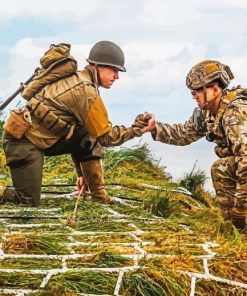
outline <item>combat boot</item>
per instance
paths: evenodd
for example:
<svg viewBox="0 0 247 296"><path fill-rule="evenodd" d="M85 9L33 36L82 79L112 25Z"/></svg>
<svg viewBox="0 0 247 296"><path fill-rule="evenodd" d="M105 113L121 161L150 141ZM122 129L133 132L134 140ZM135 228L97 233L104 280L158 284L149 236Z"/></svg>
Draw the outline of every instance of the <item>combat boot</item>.
<svg viewBox="0 0 247 296"><path fill-rule="evenodd" d="M105 188L103 167L102 167L100 160L89 160L91 161L82 162L80 163L82 169L83 175L86 180L88 186L91 193L92 198L102 202L108 204L112 201L111 200Z"/></svg>
<svg viewBox="0 0 247 296"><path fill-rule="evenodd" d="M13 188L9 188L2 185L0 185L0 204L11 203L15 204L26 203L26 201L25 199L21 199L19 195L17 193Z"/></svg>
<svg viewBox="0 0 247 296"><path fill-rule="evenodd" d="M247 234L247 217L232 217L232 222L233 224L239 231L240 232L244 234Z"/></svg>
<svg viewBox="0 0 247 296"><path fill-rule="evenodd" d="M230 220L231 220L231 216L230 211L231 213L231 208L227 207L220 207L222 216L225 221Z"/></svg>

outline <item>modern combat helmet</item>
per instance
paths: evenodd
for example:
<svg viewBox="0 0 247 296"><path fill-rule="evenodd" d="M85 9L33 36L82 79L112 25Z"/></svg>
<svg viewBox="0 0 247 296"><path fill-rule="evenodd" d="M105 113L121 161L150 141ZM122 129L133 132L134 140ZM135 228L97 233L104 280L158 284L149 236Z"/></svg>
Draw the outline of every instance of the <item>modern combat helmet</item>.
<svg viewBox="0 0 247 296"><path fill-rule="evenodd" d="M221 85L224 89L229 85L230 81L230 80L234 78L234 76L229 67L229 66L223 64L218 61L214 60L206 60L197 64L191 69L186 78L186 84L189 89L195 90L202 87L206 86L211 83L211 82L216 80L220 81Z"/></svg>
<svg viewBox="0 0 247 296"><path fill-rule="evenodd" d="M114 67L121 71L125 72L126 70L124 66L125 58L124 59L124 54L122 50L119 46L114 43L110 41L98 41L92 48L89 54L87 61L88 62L93 64L110 66Z"/></svg>

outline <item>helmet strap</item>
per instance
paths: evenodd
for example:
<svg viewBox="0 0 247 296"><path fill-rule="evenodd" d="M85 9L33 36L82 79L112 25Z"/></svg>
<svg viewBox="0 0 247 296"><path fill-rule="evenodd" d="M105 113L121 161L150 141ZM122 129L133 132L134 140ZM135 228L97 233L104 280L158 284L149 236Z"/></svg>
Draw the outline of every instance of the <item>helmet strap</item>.
<svg viewBox="0 0 247 296"><path fill-rule="evenodd" d="M100 76L99 69L99 65L97 64L94 65L96 70L95 80L97 81L95 81L98 86L102 86L102 82Z"/></svg>
<svg viewBox="0 0 247 296"><path fill-rule="evenodd" d="M94 82L97 86L97 87L101 86L101 81L99 73L99 68L98 70L99 65L95 64L91 64L85 67L90 71L90 72L92 76Z"/></svg>
<svg viewBox="0 0 247 296"><path fill-rule="evenodd" d="M204 84L203 88L204 102L203 108L207 107L208 103L207 96L206 86Z"/></svg>

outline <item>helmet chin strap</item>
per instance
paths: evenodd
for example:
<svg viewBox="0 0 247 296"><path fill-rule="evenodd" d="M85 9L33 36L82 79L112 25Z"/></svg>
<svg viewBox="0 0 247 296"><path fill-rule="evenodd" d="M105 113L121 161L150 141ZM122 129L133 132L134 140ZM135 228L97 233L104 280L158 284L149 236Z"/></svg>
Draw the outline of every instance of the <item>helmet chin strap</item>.
<svg viewBox="0 0 247 296"><path fill-rule="evenodd" d="M92 65L89 65L85 67L90 71L93 78L94 82L97 86L97 87L102 86L102 83L100 78L99 69L99 65L95 64L93 66L95 67L92 67Z"/></svg>
<svg viewBox="0 0 247 296"><path fill-rule="evenodd" d="M203 110L207 110L208 103L207 96L206 86L204 84L203 89L204 101L204 105L202 107Z"/></svg>
<svg viewBox="0 0 247 296"><path fill-rule="evenodd" d="M94 82L96 82L98 86L102 86L102 82L100 76L99 69L99 65L97 64L95 64L96 73L95 78L96 81Z"/></svg>

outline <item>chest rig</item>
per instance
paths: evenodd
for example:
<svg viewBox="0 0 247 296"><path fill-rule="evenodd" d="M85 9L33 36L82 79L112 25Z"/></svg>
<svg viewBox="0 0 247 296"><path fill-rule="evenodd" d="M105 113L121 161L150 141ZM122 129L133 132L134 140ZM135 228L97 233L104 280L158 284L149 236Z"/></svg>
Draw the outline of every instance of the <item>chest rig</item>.
<svg viewBox="0 0 247 296"><path fill-rule="evenodd" d="M247 90L239 87L234 88L227 92L225 96L221 100L219 106L218 111L216 115L211 114L205 119L206 129L207 129L206 138L208 141L216 143L215 152L219 157L226 157L232 155L231 144L226 136L225 131L223 125L223 117L226 110L234 101L239 100L247 100Z"/></svg>
<svg viewBox="0 0 247 296"><path fill-rule="evenodd" d="M213 114L208 110L201 110L196 108L193 113L192 120L198 133L202 134L210 142L214 142L216 145L215 149L215 153L220 157L224 157L232 155L231 144L226 136L225 131L223 125L223 117L227 108L238 99L241 102L247 102L247 89L244 89L239 86L236 87L231 89L232 90L227 90L226 94L222 98L220 102L217 114Z"/></svg>
<svg viewBox="0 0 247 296"><path fill-rule="evenodd" d="M247 101L247 89L243 89L238 86L238 87L234 88L226 93L226 95L221 99L218 110L216 115L211 115L205 120L206 122L208 132L206 135L207 140L211 142L215 141L216 143L221 140L219 139L225 138L225 132L223 126L223 117L226 110L233 102L239 99L243 99Z"/></svg>

